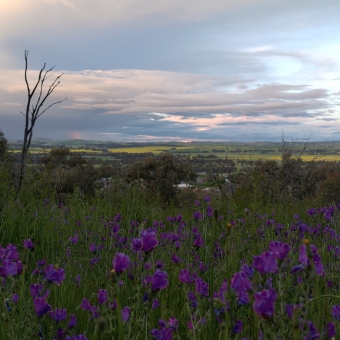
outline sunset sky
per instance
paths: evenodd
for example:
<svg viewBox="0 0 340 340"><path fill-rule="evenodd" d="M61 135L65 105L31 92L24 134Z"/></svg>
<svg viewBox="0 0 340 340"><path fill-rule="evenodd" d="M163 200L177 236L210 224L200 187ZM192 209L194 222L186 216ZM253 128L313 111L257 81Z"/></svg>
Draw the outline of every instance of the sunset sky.
<svg viewBox="0 0 340 340"><path fill-rule="evenodd" d="M33 86L39 70L46 61L47 68L55 65L55 76L63 72L61 83L50 98L49 103L68 97L62 104L54 106L37 121L34 134L35 138L128 141L179 141L202 140L227 141L280 141L282 130L287 139L312 137L312 141L340 140L340 0L112 0L0 0L0 127L8 139L23 139L24 119L20 112L25 110L27 95L24 79L24 52L29 49L29 82Z"/></svg>

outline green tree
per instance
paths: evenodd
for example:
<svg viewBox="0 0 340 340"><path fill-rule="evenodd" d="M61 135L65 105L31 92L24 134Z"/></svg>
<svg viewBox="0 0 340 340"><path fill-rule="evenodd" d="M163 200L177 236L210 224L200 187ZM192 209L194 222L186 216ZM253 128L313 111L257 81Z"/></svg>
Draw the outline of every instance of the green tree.
<svg viewBox="0 0 340 340"><path fill-rule="evenodd" d="M166 153L156 157L151 157L142 162L138 162L129 168L125 177L126 182L130 184L139 180L142 181L143 185L153 196L157 191L165 202L167 202L176 199L176 194L177 188L174 186L182 181L189 183L190 182L196 181L197 175L192 169L191 164L187 162L182 162L177 159L170 153Z"/></svg>
<svg viewBox="0 0 340 340"><path fill-rule="evenodd" d="M98 177L101 178L109 178L116 175L116 171L114 167L108 164L104 163L100 165L100 167L96 169L98 174Z"/></svg>
<svg viewBox="0 0 340 340"><path fill-rule="evenodd" d="M340 203L340 176L337 172L336 174L331 174L321 183L318 195L322 200L324 203L329 204L335 203L336 204Z"/></svg>
<svg viewBox="0 0 340 340"><path fill-rule="evenodd" d="M6 154L8 150L8 144L7 140L4 135L4 134L0 129L0 163L4 161Z"/></svg>
<svg viewBox="0 0 340 340"><path fill-rule="evenodd" d="M60 148L55 148L51 149L49 153L41 159L42 163L45 165L48 170L52 170L55 169L60 166L65 167L69 166L68 165L68 159L71 155L71 150L67 147L58 147Z"/></svg>

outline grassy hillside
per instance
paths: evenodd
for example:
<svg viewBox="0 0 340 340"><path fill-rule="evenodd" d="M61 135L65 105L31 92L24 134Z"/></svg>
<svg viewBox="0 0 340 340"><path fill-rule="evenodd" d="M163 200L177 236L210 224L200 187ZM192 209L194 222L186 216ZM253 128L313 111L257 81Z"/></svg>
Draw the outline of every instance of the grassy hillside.
<svg viewBox="0 0 340 340"><path fill-rule="evenodd" d="M19 202L12 200L10 191L1 197L0 240L0 273L2 277L0 335L1 339L259 339L298 339L331 338L339 333L340 300L339 295L339 206L316 206L307 201L264 206L254 201L247 207L232 201L211 200L209 196L179 209L171 205L165 206L156 200L147 204L136 188L132 188L122 196L117 192L111 196L88 201L76 194L69 197L66 204L56 202L52 196L37 195L27 190Z"/></svg>

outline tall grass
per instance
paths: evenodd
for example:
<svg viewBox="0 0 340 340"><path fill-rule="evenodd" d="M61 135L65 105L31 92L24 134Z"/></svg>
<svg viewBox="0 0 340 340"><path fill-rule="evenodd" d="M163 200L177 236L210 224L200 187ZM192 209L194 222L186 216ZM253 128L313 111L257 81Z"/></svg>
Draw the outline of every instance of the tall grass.
<svg viewBox="0 0 340 340"><path fill-rule="evenodd" d="M173 206L164 207L158 202L145 204L140 193L133 189L121 200L96 199L90 202L72 197L66 205L56 203L52 196L33 198L28 192L19 204L8 197L3 197L0 230L0 270L5 267L5 259L10 257L4 249L10 249L9 243L16 247L20 257L11 259L12 263L22 262L23 268L11 274L2 271L0 331L1 339L138 339L310 339L331 337L330 328L336 321L335 330L339 332L336 310L339 299L339 262L338 207L317 207L313 212L306 202L293 206L287 204L260 207L255 204L245 209L232 202L202 200L180 210ZM253 258L267 252L271 241L280 241L291 248L282 261L276 256L262 274ZM150 252L132 247L133 239L141 239L148 231L160 242ZM130 265L120 273L113 270L113 260L119 252L130 257ZM49 279L46 269L51 263L56 273L61 267L66 277L59 283L54 279ZM34 301L45 294L49 311L39 316ZM245 278L252 288L237 289L235 273L246 273ZM152 281L157 270L167 279L160 289L152 289ZM276 299L262 298L260 306L255 306L259 292L276 295ZM67 317L57 322L54 312L66 309ZM33 284L42 284L40 291L34 296L32 289ZM68 325L72 313L77 321L75 326ZM33 250L23 243L29 239L33 242ZM107 298L98 301L99 289ZM303 246L307 256L303 265ZM187 282L181 278L187 272Z"/></svg>

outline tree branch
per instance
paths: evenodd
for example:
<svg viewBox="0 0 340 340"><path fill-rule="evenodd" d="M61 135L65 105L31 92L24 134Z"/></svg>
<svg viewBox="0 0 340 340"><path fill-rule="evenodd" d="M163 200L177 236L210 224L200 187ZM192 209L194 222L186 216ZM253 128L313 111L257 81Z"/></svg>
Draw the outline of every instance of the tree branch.
<svg viewBox="0 0 340 340"><path fill-rule="evenodd" d="M44 112L54 105L61 103L67 99L68 99L67 97L59 101L55 102L50 105L39 114L35 117L37 118L40 117Z"/></svg>

